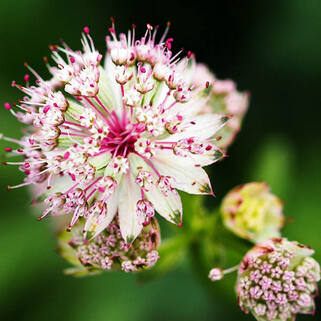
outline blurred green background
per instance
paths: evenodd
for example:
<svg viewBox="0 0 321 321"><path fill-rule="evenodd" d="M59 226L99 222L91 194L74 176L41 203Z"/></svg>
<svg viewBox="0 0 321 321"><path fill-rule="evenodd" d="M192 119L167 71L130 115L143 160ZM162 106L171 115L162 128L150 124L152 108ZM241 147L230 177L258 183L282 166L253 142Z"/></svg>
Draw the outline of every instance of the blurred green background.
<svg viewBox="0 0 321 321"><path fill-rule="evenodd" d="M229 189L238 184L256 180L266 180L271 186L273 191L285 201L285 213L290 219L284 231L286 237L312 246L316 251L315 257L321 262L321 243L320 239L321 219L320 129L321 77L321 0L231 1L212 1L213 7L197 2L190 6L187 2L177 3L132 1L32 0L0 0L0 55L1 67L0 80L1 104L21 98L19 92L9 86L12 80L22 81L25 71L22 63L27 60L37 71L46 72L41 58L49 54L48 45L57 43L61 36L73 48L80 48L80 30L87 24L99 50L105 51L104 37L109 26L109 16L115 16L117 31L126 31L134 22L143 34L146 22L165 25L167 19L172 22L170 34L174 37L177 48L183 47L196 53L197 60L204 62L221 78L231 78L237 82L239 89L251 91L251 104L241 132L229 152L230 157L212 167L210 172L217 199L207 198L208 206L214 208ZM209 298L191 269L189 257L174 271L156 280L141 285L135 276L122 273L113 273L81 279L63 275L62 270L68 266L54 251L56 244L47 221L39 223L33 217L28 190L24 189L7 192L6 185L20 182L22 177L16 168L1 166L0 171L1 178L0 289L0 320L34 321L43 320L103 321L186 320L252 320L251 316L242 315L237 306L233 286L235 276L226 277L217 288L217 298ZM12 137L20 137L20 126L12 116L2 107L0 121L1 131ZM321 303L317 300L318 309L314 320L321 319ZM312 316L299 316L298 320L312 320ZM0 142L1 151L7 144Z"/></svg>

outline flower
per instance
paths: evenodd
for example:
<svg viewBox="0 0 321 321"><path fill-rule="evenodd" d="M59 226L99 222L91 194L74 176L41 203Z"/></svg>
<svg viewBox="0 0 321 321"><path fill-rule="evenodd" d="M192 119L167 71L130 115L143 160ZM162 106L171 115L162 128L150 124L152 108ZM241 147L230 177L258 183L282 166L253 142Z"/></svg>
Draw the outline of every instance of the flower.
<svg viewBox="0 0 321 321"><path fill-rule="evenodd" d="M81 224L77 223L70 234L64 231L58 236L59 244L58 251L64 258L76 267L71 270L73 275L83 275L108 271L114 271L121 270L127 272L134 272L143 270L152 267L157 261L159 257L157 250L160 242L160 233L157 221L153 218L150 225L144 227L139 235L132 244L126 244L123 239L119 226L118 216L116 216L106 229L89 242L83 240Z"/></svg>
<svg viewBox="0 0 321 321"><path fill-rule="evenodd" d="M310 256L315 252L311 249L296 242L291 242L284 238L274 238L263 241L250 250L243 259L238 271L237 292L241 309L246 313L251 312L257 320L281 321L294 320L296 314L312 314L314 311L314 297L317 291L317 283L320 279L320 265Z"/></svg>
<svg viewBox="0 0 321 321"><path fill-rule="evenodd" d="M195 67L193 81L196 87L203 84L204 79L209 82L210 98L202 111L205 113L225 113L233 116L217 134L220 138L216 145L225 150L231 145L240 129L241 129L242 122L248 108L250 96L248 92L242 93L237 91L235 83L231 80L221 80L216 78L204 64L197 63Z"/></svg>
<svg viewBox="0 0 321 321"><path fill-rule="evenodd" d="M213 194L209 179L203 167L218 161L225 155L216 145L215 135L230 118L226 115L214 113L201 114L209 98L208 84L204 81L196 86L192 82L195 63L195 57L189 51L186 57L180 58L181 52L174 55L171 50L173 38L167 38L168 27L159 41L155 40L157 29L148 24L144 37L136 38L135 27L127 34L116 36L114 23L107 38L107 52L103 66L101 66L102 56L96 49L87 26L83 30L82 39L83 51L75 51L62 41L62 46L51 46L53 60L57 66L50 66L46 58L45 62L53 76L51 80L45 81L27 63L26 66L36 78L36 84L29 87L29 76L25 86L12 83L26 95L18 104L5 103L5 107L20 121L28 125L27 135L20 140L2 138L19 145L18 149L12 151L13 155L24 155L24 162L5 162L5 164L16 164L27 175L23 184L8 187L11 189L27 185L39 185L43 193L38 199L43 200L47 207L39 218L67 214L71 215L68 231L76 224L79 218L84 218L84 237L88 240L94 238L108 227L118 212L120 229L123 239L128 243L132 243L156 211L171 223L182 224L182 205L177 189L193 194Z"/></svg>
<svg viewBox="0 0 321 321"><path fill-rule="evenodd" d="M280 236L280 229L283 225L284 221L284 217L282 213L283 204L279 198L270 193L270 188L265 182L254 182L238 186L231 190L224 198L221 207L221 212L225 226L240 237L256 242L260 241L266 238L276 237Z"/></svg>

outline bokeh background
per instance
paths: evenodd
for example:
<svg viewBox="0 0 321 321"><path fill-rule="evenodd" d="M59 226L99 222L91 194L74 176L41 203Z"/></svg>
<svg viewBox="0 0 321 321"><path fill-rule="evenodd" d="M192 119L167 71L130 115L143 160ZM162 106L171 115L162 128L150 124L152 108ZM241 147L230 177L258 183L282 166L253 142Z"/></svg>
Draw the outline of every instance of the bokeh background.
<svg viewBox="0 0 321 321"><path fill-rule="evenodd" d="M48 45L57 43L61 36L73 48L80 48L80 32L85 25L89 26L98 49L105 51L104 37L109 26L109 16L115 16L117 31L126 31L134 22L143 34L146 22L165 25L167 19L172 22L170 34L174 37L177 48L183 47L196 53L197 60L206 63L221 79L230 78L236 81L239 89L251 91L251 104L241 132L229 152L230 157L212 167L210 171L217 199L207 199L208 207L214 208L229 189L238 184L256 180L266 180L285 203L285 213L289 219L283 235L311 246L317 251L315 256L321 263L321 200L320 148L321 58L321 0L231 1L211 1L211 6L199 1L190 5L186 2L139 1L29 0L0 0L0 82L1 104L19 99L21 94L9 86L12 80L22 81L25 71L23 65L25 60L41 73L46 71L41 57L49 55ZM32 321L45 320L101 321L188 320L252 320L251 316L244 315L239 311L232 286L235 276L229 276L222 281L216 297L209 297L190 267L188 256L177 269L161 278L142 284L134 276L123 273L112 273L81 279L63 275L62 270L68 266L54 251L56 244L48 223L35 221L28 191L24 189L7 192L6 185L19 183L22 177L16 168L1 166L0 171L1 211L0 254L0 320ZM0 111L0 131L11 137L20 137L20 125L3 107ZM317 300L318 310L314 320L321 319L321 303ZM312 320L311 316L299 316L297 320ZM7 145L0 142L1 151Z"/></svg>

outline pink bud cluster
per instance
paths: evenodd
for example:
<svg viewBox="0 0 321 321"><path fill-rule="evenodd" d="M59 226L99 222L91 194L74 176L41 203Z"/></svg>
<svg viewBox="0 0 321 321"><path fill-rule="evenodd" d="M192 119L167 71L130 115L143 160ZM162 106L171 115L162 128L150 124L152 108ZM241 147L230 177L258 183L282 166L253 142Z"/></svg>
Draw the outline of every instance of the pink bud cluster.
<svg viewBox="0 0 321 321"><path fill-rule="evenodd" d="M126 272L133 272L142 270L153 266L157 261L159 257L157 250L160 240L159 227L156 220L152 220L151 224L143 228L141 233L131 245L128 244L122 239L117 216L110 225L101 233L92 240L88 242L84 242L80 232L77 236L77 229L73 229L73 236L69 243L82 265L89 271L116 270L122 270Z"/></svg>
<svg viewBox="0 0 321 321"><path fill-rule="evenodd" d="M295 242L290 242L285 239L276 238L267 240L257 244L244 258L239 268L237 287L237 292L241 309L246 313L250 312L259 320L282 320L280 321L294 320L296 314L301 313L305 314L314 313L314 297L317 291L317 283L320 279L320 266L314 259L309 256L313 254L313 250Z"/></svg>

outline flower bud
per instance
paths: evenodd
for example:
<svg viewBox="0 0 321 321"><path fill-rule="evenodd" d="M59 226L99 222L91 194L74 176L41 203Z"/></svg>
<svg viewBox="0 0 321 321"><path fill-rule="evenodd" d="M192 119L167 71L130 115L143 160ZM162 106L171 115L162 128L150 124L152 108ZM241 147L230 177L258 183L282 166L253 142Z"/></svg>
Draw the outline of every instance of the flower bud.
<svg viewBox="0 0 321 321"><path fill-rule="evenodd" d="M87 273L94 273L101 272L105 270L114 270L112 271L122 270L126 272L131 272L143 270L152 266L156 263L159 257L157 251L160 241L160 231L156 219L152 218L150 224L143 227L141 234L135 240L132 244L126 244L122 237L119 226L118 217L116 217L106 229L93 239L88 242L84 241L83 232L80 228L81 224L75 226L70 233L66 232L61 233L59 237L60 247L59 245L60 254L71 263L76 264L80 267L82 271L87 270Z"/></svg>
<svg viewBox="0 0 321 321"><path fill-rule="evenodd" d="M295 242L291 242L284 238L276 238L266 240L258 244L246 254L239 268L237 284L236 288L240 307L246 313L251 312L256 319L262 321L266 320L273 321L279 320L281 321L294 320L296 314L313 314L315 309L314 300L317 290L317 283L320 279L320 266L311 256L314 252L312 249Z"/></svg>
<svg viewBox="0 0 321 321"><path fill-rule="evenodd" d="M268 185L263 182L253 182L243 185L237 186L228 193L223 200L221 210L223 221L226 227L240 237L256 242L260 241L267 238L281 236L279 231L284 222L284 217L282 213L283 206L281 200L271 193Z"/></svg>
<svg viewBox="0 0 321 321"><path fill-rule="evenodd" d="M210 270L210 271L208 276L212 282L217 281L222 279L224 275L223 276L223 271L219 268L214 268Z"/></svg>

